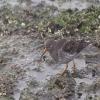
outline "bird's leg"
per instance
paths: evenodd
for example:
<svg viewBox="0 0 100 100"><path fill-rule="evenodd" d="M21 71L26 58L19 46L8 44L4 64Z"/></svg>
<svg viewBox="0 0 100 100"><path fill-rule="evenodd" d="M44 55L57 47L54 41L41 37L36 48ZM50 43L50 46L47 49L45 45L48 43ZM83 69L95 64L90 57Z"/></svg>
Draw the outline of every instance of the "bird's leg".
<svg viewBox="0 0 100 100"><path fill-rule="evenodd" d="M68 65L69 64L66 64L63 71L60 73L57 74L63 76L66 71L67 71Z"/></svg>
<svg viewBox="0 0 100 100"><path fill-rule="evenodd" d="M61 72L62 77L67 70L68 66L68 65L69 64L66 64L64 69L62 73Z"/></svg>
<svg viewBox="0 0 100 100"><path fill-rule="evenodd" d="M75 77L76 71L76 67L74 59L73 62L73 68L72 66L73 73L74 78Z"/></svg>

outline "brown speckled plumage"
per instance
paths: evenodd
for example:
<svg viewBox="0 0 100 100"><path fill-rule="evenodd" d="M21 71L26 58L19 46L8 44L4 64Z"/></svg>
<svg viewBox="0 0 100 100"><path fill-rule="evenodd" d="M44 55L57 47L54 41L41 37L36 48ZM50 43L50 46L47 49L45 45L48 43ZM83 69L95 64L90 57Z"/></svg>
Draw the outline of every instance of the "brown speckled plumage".
<svg viewBox="0 0 100 100"><path fill-rule="evenodd" d="M80 52L81 51L87 46L90 44L84 40L72 40L68 41L65 39L61 39L57 40L49 39L51 40L47 40L45 44L45 46L53 59L57 62L63 63L67 63L72 60L73 60L73 58L77 56Z"/></svg>

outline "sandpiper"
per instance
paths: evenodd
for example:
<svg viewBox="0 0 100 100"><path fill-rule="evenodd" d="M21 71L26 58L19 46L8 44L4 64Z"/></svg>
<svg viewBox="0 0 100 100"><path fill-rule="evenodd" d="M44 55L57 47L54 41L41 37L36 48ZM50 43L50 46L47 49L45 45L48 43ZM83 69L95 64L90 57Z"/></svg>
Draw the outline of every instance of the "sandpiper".
<svg viewBox="0 0 100 100"><path fill-rule="evenodd" d="M75 57L77 57L80 52L86 47L90 44L90 42L86 42L86 41L82 39L83 40L76 40L72 39L68 41L65 39L53 40L55 39L50 39L45 42L45 46L44 53L43 52L42 56L48 51L53 60L57 63L64 64L66 64L66 66L62 74L63 76L63 73L67 70L68 64L67 66L68 62L72 61Z"/></svg>

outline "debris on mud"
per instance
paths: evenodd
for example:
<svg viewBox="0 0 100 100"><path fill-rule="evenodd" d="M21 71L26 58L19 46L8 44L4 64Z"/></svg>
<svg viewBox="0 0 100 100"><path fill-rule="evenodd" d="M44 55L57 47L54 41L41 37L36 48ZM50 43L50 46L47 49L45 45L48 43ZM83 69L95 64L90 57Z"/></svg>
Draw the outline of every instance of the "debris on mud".
<svg viewBox="0 0 100 100"><path fill-rule="evenodd" d="M28 90L27 92L27 89L23 91L27 94L27 97L24 93L21 97L20 100L25 100L26 98L31 100L32 98L38 100L54 100L59 99L57 100L62 99L71 100L72 96L74 99L75 93L75 89L76 83L74 79L72 77L70 73L71 72L67 72L67 74L66 72L64 76L57 77L59 76L57 76L53 77L49 80L47 84L44 88L40 90L35 93L34 91L33 91Z"/></svg>
<svg viewBox="0 0 100 100"><path fill-rule="evenodd" d="M47 87L49 92L51 92L52 96L55 97L55 100L58 99L59 100L60 99L64 99L69 100L73 98L75 98L75 89L76 83L74 79L69 71L68 71L62 76L56 76L51 78L48 82L48 83Z"/></svg>
<svg viewBox="0 0 100 100"><path fill-rule="evenodd" d="M0 100L100 100L100 95L99 97L100 91L100 52L99 48L95 48L100 46L100 33L99 35L100 29L100 7L92 6L86 9L81 10L75 9L74 10L70 9L65 9L59 10L56 6L52 5L46 5L46 1L42 1L38 4L34 6L28 6L24 8L24 2L29 5L27 1L20 0L22 1L17 0L20 2L20 5L17 5L11 8L10 4L5 5L0 8ZM44 62L39 64L38 60L35 64L35 60L39 58L43 51L44 43L48 38L54 38L55 40L65 38L69 40L72 38L89 40L87 41L96 44L93 48L94 53L92 52L92 48L87 50L84 56L84 62L79 58L78 64L79 62L79 68L75 69L76 73L74 75L70 67L63 76L58 76L56 75L60 69L60 65L55 67L52 61L50 63L49 59L44 56ZM59 4L67 0L62 1L58 0ZM53 2L57 0L49 0ZM30 0L30 3L33 2Z"/></svg>
<svg viewBox="0 0 100 100"><path fill-rule="evenodd" d="M2 97L6 98L7 97L8 98L13 98L14 92L16 85L18 79L23 79L23 76L24 72L20 67L12 66L10 71L5 73L4 72L0 73L0 99L4 98ZM12 99L8 99L10 100Z"/></svg>

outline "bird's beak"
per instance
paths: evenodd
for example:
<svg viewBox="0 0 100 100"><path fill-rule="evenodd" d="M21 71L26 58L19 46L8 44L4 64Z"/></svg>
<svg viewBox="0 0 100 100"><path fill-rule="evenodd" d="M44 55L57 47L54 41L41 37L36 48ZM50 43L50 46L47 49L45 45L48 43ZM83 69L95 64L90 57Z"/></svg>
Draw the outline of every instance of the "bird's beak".
<svg viewBox="0 0 100 100"><path fill-rule="evenodd" d="M44 48L44 50L43 54L44 54L48 51L47 48Z"/></svg>
<svg viewBox="0 0 100 100"><path fill-rule="evenodd" d="M44 54L48 51L47 48L45 48L43 54L42 52L41 58L42 58Z"/></svg>

